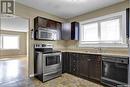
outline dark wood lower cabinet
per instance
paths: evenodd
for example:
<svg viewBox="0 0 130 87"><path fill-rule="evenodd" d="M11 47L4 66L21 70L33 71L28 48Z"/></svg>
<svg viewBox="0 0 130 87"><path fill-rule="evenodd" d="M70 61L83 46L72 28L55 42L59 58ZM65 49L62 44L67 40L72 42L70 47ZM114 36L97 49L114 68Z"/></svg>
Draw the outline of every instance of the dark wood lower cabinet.
<svg viewBox="0 0 130 87"><path fill-rule="evenodd" d="M63 52L62 55L62 73L70 73L70 62L69 53L65 52Z"/></svg>
<svg viewBox="0 0 130 87"><path fill-rule="evenodd" d="M88 67L89 69L88 64L88 55L82 54L80 54L78 65L79 67L79 76L84 77L88 77Z"/></svg>
<svg viewBox="0 0 130 87"><path fill-rule="evenodd" d="M99 55L86 54L78 53L72 53L68 52L70 53L64 53L62 54L63 62L63 73L69 73L73 75L79 76L80 77L93 79L99 81L100 81L101 77L101 56Z"/></svg>
<svg viewBox="0 0 130 87"><path fill-rule="evenodd" d="M89 66L88 70L89 78L97 80L100 80L101 76L100 73L101 75L101 56L97 55L89 55L88 62L88 68Z"/></svg>
<svg viewBox="0 0 130 87"><path fill-rule="evenodd" d="M79 55L75 53L71 53L69 54L70 60L70 73L74 75L78 75L78 61Z"/></svg>

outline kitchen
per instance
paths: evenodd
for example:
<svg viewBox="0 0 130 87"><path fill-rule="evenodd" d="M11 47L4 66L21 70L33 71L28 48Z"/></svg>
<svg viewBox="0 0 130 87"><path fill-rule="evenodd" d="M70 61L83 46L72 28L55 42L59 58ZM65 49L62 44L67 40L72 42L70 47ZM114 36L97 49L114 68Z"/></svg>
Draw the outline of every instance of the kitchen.
<svg viewBox="0 0 130 87"><path fill-rule="evenodd" d="M29 73L30 77L34 77L34 75L42 74L39 78L42 78L43 85L47 83L43 79L47 77L47 82L52 81L59 78L52 78L50 77L61 76L63 73L63 77L76 77L86 80L88 83L87 85L80 87L86 87L91 83L100 84L102 85L91 85L91 87L94 87L106 85L111 86L109 87L120 85L127 85L129 80L128 79L128 69L129 63L128 48L129 26L129 13L127 8L129 8L129 0L119 0L122 2L115 2L112 0L113 4L106 4L106 6L102 6L102 8L96 9L91 10L90 12L86 12L82 14L74 16L70 15L68 16L63 14L64 19L59 16L59 17L51 15L48 13L37 10L26 6L27 2L23 1L16 1L16 15L26 18L30 21L29 48ZM45 56L40 54L39 55L44 56L41 60L34 60L39 58L35 55L36 51L44 53L45 52ZM48 65L52 64L57 65L57 67L51 67L46 71ZM45 67L43 65L43 58L45 57L46 66L44 63ZM53 82L53 86L62 87L61 85L57 86L57 84ZM54 54L55 57L49 57L53 55L53 53L60 53L62 54ZM42 68L40 70L36 68L37 65ZM43 74L44 70L46 72L44 76ZM51 58L52 61L49 61L49 58ZM55 71L58 67L58 71L60 72ZM102 4L102 5L108 2L107 1ZM108 28L112 28L109 31ZM74 81L72 84L76 84ZM73 85L69 87L75 87ZM75 3L74 1L70 3ZM110 26L105 26L108 24ZM88 30L84 28L89 28ZM46 54L52 54L50 55L46 55ZM112 30L115 28L115 31ZM32 5L34 4L36 3L32 3ZM35 61L39 61L38 63ZM58 8L58 6L55 7ZM64 75L65 72L65 76Z"/></svg>

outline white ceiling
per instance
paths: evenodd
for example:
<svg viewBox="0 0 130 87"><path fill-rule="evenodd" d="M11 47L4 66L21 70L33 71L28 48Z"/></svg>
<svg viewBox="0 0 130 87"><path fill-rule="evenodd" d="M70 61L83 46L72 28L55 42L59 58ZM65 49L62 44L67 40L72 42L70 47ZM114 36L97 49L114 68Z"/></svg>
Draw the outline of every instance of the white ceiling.
<svg viewBox="0 0 130 87"><path fill-rule="evenodd" d="M62 18L71 18L85 13L98 9L106 7L110 5L115 4L126 0L17 0L15 1L25 5L29 6L33 8L35 8L42 11L45 11L54 15L58 16Z"/></svg>
<svg viewBox="0 0 130 87"><path fill-rule="evenodd" d="M16 31L23 32L27 32L29 29L28 24L28 20L18 17L8 18L9 17L5 18L1 18L1 29L3 30Z"/></svg>

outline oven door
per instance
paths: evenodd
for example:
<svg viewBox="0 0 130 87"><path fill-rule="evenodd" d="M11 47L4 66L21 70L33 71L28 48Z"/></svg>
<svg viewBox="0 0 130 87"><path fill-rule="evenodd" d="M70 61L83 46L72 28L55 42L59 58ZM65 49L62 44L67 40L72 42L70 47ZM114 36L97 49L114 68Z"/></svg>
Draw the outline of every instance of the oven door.
<svg viewBox="0 0 130 87"><path fill-rule="evenodd" d="M103 60L102 63L102 80L105 84L106 83L113 85L118 85L119 84L124 85L128 83L128 64L118 63L111 61L107 61Z"/></svg>
<svg viewBox="0 0 130 87"><path fill-rule="evenodd" d="M60 71L62 68L62 63L61 52L57 52L59 53L53 53L43 54L43 72L46 73L54 71Z"/></svg>

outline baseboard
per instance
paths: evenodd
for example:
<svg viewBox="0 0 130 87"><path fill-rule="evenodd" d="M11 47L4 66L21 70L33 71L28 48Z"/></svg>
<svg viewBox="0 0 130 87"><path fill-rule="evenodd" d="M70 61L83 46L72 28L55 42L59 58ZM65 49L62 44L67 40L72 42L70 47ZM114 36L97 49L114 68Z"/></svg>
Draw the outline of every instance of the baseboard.
<svg viewBox="0 0 130 87"><path fill-rule="evenodd" d="M4 56L0 56L0 59L4 59L9 58L7 59L16 58L27 57L27 55L2 55Z"/></svg>

